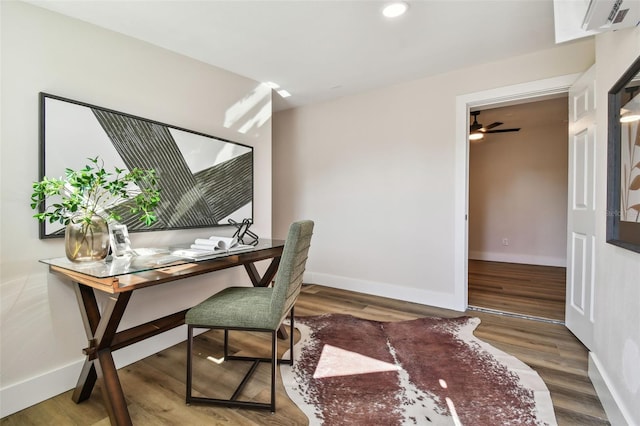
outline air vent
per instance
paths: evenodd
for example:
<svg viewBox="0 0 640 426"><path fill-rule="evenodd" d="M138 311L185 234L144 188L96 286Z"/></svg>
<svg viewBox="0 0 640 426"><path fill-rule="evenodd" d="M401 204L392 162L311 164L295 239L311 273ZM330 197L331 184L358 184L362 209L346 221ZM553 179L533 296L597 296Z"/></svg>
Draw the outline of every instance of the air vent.
<svg viewBox="0 0 640 426"><path fill-rule="evenodd" d="M618 29L637 26L640 21L640 2L632 0L591 0L583 21L582 29L587 31L591 30L602 31Z"/></svg>

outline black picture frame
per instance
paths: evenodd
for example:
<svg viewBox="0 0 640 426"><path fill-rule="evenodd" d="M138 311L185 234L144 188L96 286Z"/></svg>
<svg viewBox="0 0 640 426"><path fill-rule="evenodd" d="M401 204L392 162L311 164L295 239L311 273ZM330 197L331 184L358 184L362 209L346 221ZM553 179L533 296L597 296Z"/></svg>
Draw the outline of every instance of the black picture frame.
<svg viewBox="0 0 640 426"><path fill-rule="evenodd" d="M608 243L636 252L640 253L640 120L625 123L621 123L621 116L632 113L636 105L640 108L640 57L638 57L613 86L608 93L608 157L607 180L607 215L606 238ZM640 114L639 108L636 113Z"/></svg>
<svg viewBox="0 0 640 426"><path fill-rule="evenodd" d="M202 133L47 93L41 92L39 96L40 108L40 155L39 161L40 181L46 176L53 178L63 177L65 168L77 170L90 163L87 158L101 157L107 171L113 171L115 167L126 169L136 167L155 170L161 191L161 201L155 211L159 221L148 227L133 214L120 220L130 232L171 230L223 226L229 226L229 219L239 221L248 218L253 221L254 176L253 147ZM39 231L40 239L64 236L64 225L57 223L41 222Z"/></svg>

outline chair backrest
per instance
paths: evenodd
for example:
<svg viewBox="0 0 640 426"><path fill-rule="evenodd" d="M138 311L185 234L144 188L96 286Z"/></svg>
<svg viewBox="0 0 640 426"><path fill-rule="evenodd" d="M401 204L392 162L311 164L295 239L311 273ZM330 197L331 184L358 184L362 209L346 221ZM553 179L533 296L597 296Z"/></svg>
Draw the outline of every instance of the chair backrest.
<svg viewBox="0 0 640 426"><path fill-rule="evenodd" d="M312 236L313 232L314 222L310 220L305 220L292 223L290 227L283 251L273 289L272 302L273 313L278 313L279 317L278 326L286 316L297 300L301 287Z"/></svg>

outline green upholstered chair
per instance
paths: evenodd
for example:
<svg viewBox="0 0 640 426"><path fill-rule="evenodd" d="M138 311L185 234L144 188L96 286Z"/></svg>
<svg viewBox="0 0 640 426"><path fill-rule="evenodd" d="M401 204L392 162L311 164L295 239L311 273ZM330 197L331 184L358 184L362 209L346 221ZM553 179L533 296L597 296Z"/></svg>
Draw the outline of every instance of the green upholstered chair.
<svg viewBox="0 0 640 426"><path fill-rule="evenodd" d="M291 224L280 261L274 285L270 287L229 287L214 295L192 308L186 313L185 322L188 326L187 355L187 380L186 400L188 404L194 402L220 405L267 409L275 413L275 396L276 366L278 362L292 364L293 356L294 306L300 291L314 224L308 220ZM224 360L235 360L252 361L253 365L229 400L192 396L192 377L193 369L192 358L193 332L194 328L224 329ZM241 356L229 356L228 351L228 330L262 331L271 333L271 358L260 358ZM270 362L271 370L271 403L263 403L238 399L241 392L260 362ZM290 360L277 359L277 331L288 313L290 313Z"/></svg>

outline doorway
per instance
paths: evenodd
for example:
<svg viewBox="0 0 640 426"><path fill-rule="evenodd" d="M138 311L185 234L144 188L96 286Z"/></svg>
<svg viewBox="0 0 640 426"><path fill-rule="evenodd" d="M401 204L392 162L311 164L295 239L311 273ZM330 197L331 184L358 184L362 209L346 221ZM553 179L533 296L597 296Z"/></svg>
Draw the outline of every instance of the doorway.
<svg viewBox="0 0 640 426"><path fill-rule="evenodd" d="M568 144L568 94L560 94L555 97L493 108L472 109L473 122L471 130L481 127L479 140L472 140L469 147L468 296L468 306L530 317L538 317L558 321L564 321L567 232Z"/></svg>
<svg viewBox="0 0 640 426"><path fill-rule="evenodd" d="M454 196L455 200L454 234L455 254L454 268L455 292L454 296L457 304L463 310L468 307L468 206L469 184L468 175L469 147L468 134L470 122L469 118L471 110L485 108L495 108L551 98L568 93L570 87L578 78L580 74L573 74L563 76L457 96L456 102L456 127L455 170L456 179Z"/></svg>

